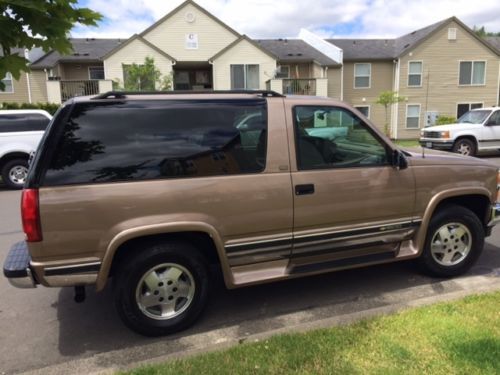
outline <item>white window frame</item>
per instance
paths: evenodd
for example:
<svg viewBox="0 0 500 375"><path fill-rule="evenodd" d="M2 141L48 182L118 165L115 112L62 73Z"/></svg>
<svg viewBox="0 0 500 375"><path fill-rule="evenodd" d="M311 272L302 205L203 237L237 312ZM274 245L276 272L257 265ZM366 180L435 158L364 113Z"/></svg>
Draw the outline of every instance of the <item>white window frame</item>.
<svg viewBox="0 0 500 375"><path fill-rule="evenodd" d="M91 78L90 70L93 69L97 68L102 69L104 75L104 67L102 66L89 66L88 69L88 74L89 80L102 80L100 79L95 79ZM102 78L105 79L105 76Z"/></svg>
<svg viewBox="0 0 500 375"><path fill-rule="evenodd" d="M484 101L482 102L477 101L474 101L470 102L456 102L455 113L456 116L458 113L458 107L459 105L463 105L467 104L469 108L470 111L471 109L471 105L476 104L481 104L482 107L480 108L484 108L485 106ZM458 121L458 116L457 119Z"/></svg>
<svg viewBox="0 0 500 375"><path fill-rule="evenodd" d="M370 119L371 111L371 106L369 105L356 105L353 107L359 110L359 108L366 108L368 109L366 118ZM360 112L362 113L361 110Z"/></svg>
<svg viewBox="0 0 500 375"><path fill-rule="evenodd" d="M479 86L485 86L486 84L487 64L487 60L459 60L458 65L458 86L462 87ZM461 84L460 81L460 64L463 62L471 62L472 64L471 75L470 80L471 84ZM472 80L474 73L474 64L478 62L480 62L484 63L484 70L483 83L479 84L474 84L473 85Z"/></svg>
<svg viewBox="0 0 500 375"><path fill-rule="evenodd" d="M14 87L14 80L11 73L9 72L7 72L5 77L0 80L5 81L9 81L10 79L11 85L11 90L9 91L0 91L0 95L3 94L12 94L15 92Z"/></svg>
<svg viewBox="0 0 500 375"><path fill-rule="evenodd" d="M355 63L354 66L354 72L353 77L354 75L353 82L353 88L356 89L371 89L371 78L372 64L370 63ZM369 65L369 72L368 76L364 75L357 76L356 73L356 66L358 65ZM356 84L356 78L359 77L368 77L368 86L364 87L357 87Z"/></svg>
<svg viewBox="0 0 500 375"><path fill-rule="evenodd" d="M414 88L421 88L423 83L423 61L421 60L410 60L412 61L408 61L408 67L407 87ZM421 68L420 75L420 85L410 85L410 75L418 75L416 74L410 74L410 64L413 63L420 63Z"/></svg>
<svg viewBox="0 0 500 375"><path fill-rule="evenodd" d="M229 68L230 70L230 85L232 88L232 66L242 65L244 67L243 71L244 77L244 88L241 90L259 90L261 85L260 76L261 78L261 68L260 64L256 63L251 63L247 64L230 64ZM250 89L246 86L248 86L247 77L247 72L248 66L258 66L258 85L259 87L255 89Z"/></svg>
<svg viewBox="0 0 500 375"><path fill-rule="evenodd" d="M289 79L290 77L291 68L290 65L280 65L279 67L281 72L281 68L286 68L288 69L288 73L286 77L280 77L276 76L277 79Z"/></svg>
<svg viewBox="0 0 500 375"><path fill-rule="evenodd" d="M405 129L410 130L419 130L421 127L421 114L422 116L421 109L421 104L419 103L410 103L406 104L405 124ZM408 107L410 106L418 106L419 108L418 122L417 123L418 126L414 128L412 127L408 127Z"/></svg>

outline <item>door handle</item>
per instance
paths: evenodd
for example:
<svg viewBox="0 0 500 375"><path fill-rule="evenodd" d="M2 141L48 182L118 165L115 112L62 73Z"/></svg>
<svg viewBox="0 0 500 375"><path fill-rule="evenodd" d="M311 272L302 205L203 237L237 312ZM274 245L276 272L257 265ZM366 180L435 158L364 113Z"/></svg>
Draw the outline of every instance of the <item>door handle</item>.
<svg viewBox="0 0 500 375"><path fill-rule="evenodd" d="M315 190L314 184L303 184L301 185L296 185L295 188L295 195L301 195L312 194L316 191Z"/></svg>

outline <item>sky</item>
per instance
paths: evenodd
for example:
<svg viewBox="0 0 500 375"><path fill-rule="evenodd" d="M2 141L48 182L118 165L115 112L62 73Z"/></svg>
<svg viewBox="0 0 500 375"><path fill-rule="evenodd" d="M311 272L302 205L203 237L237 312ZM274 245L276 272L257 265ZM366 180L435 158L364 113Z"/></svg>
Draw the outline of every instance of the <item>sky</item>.
<svg viewBox="0 0 500 375"><path fill-rule="evenodd" d="M201 6L240 33L255 39L287 37L292 38L297 36L301 28L305 28L325 38L394 38L455 15L469 26L485 26L487 31L500 32L500 1L496 0L316 0L194 0ZM72 31L72 37L94 37L127 38L135 33L139 33L183 2L182 0L79 0L78 5L90 8L101 13L104 17L98 28L77 26Z"/></svg>

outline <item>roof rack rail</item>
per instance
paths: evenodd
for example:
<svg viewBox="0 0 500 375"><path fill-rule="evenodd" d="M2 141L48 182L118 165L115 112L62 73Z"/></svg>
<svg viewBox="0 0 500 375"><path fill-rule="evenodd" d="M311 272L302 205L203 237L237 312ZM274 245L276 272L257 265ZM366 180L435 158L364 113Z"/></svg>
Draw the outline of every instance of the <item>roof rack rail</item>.
<svg viewBox="0 0 500 375"><path fill-rule="evenodd" d="M202 91L190 90L177 90L173 91L111 91L100 94L91 98L95 100L112 98L117 99L123 99L130 95L165 95L188 94L252 94L264 97L285 97L285 96L274 91L268 90L206 90Z"/></svg>

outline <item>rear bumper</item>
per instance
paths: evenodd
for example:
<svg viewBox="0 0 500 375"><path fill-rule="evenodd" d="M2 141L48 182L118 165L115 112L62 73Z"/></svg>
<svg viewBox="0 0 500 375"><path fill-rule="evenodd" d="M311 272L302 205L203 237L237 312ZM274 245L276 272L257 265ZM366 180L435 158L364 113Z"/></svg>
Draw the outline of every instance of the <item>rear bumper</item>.
<svg viewBox="0 0 500 375"><path fill-rule="evenodd" d="M3 271L4 275L12 286L19 288L35 288L37 283L30 268L30 263L31 259L26 242L22 241L17 243L12 246L4 262Z"/></svg>

